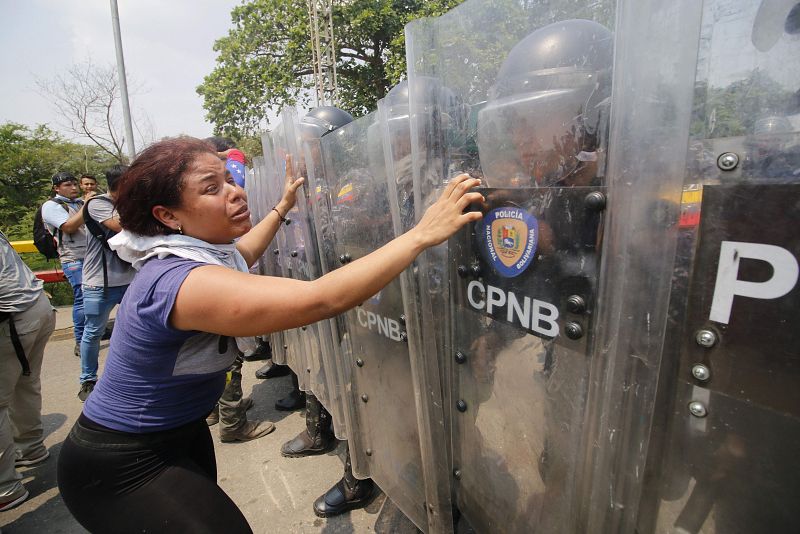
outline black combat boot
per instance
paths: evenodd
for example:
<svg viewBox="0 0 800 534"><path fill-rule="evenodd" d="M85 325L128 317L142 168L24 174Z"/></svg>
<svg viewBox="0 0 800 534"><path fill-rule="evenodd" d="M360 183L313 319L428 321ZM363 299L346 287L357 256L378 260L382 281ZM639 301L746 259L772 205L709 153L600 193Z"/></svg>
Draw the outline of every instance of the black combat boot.
<svg viewBox="0 0 800 534"><path fill-rule="evenodd" d="M256 378L261 380L275 378L285 376L291 373L291 371L288 366L276 364L270 359L261 367L255 371Z"/></svg>
<svg viewBox="0 0 800 534"><path fill-rule="evenodd" d="M281 448L281 454L285 457L295 458L324 453L330 450L335 441L331 432L331 416L312 393L306 393L306 429L293 439L283 444Z"/></svg>
<svg viewBox="0 0 800 534"><path fill-rule="evenodd" d="M272 355L272 351L271 346L268 342L260 338L257 338L257 345L254 351L245 355L243 359L249 362L254 361L267 360L271 359Z"/></svg>
<svg viewBox="0 0 800 534"><path fill-rule="evenodd" d="M293 389L287 396L277 401L275 405L276 410L283 411L293 411L305 407L305 393L299 390L299 384L297 376L293 373L292 374Z"/></svg>
<svg viewBox="0 0 800 534"><path fill-rule="evenodd" d="M338 515L350 510L367 506L374 492L374 483L371 479L359 480L353 476L350 456L348 448L345 465L344 477L323 495L314 502L314 513L319 517L329 517Z"/></svg>

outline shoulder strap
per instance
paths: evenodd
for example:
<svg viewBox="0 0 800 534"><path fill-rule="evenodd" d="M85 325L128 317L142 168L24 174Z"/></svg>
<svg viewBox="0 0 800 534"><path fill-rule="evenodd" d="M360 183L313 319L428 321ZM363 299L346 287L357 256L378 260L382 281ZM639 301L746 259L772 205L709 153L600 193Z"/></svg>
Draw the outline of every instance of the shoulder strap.
<svg viewBox="0 0 800 534"><path fill-rule="evenodd" d="M95 199L102 199L109 203L113 202L106 197L101 197L95 196L86 200L82 208L84 221L91 234L101 242L101 249L102 267L104 282L103 291L104 289L104 296L108 289L107 261L105 251L106 249L110 250L102 224L92 218L88 208L90 202Z"/></svg>

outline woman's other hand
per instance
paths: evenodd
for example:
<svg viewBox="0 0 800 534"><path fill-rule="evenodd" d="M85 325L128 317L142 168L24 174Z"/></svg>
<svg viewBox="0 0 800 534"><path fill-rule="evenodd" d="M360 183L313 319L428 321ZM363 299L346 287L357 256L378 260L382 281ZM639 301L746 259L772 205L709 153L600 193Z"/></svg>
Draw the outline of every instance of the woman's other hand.
<svg viewBox="0 0 800 534"><path fill-rule="evenodd" d="M294 173L293 160L291 153L285 156L285 177L286 175L284 193L279 205L285 209L281 210L283 217L295 205L297 197L297 190L306 180L302 177L295 179Z"/></svg>
<svg viewBox="0 0 800 534"><path fill-rule="evenodd" d="M480 185L481 181L466 174L460 174L450 181L437 201L428 208L420 221L411 231L417 233L416 237L425 248L437 245L445 241L464 225L482 219L483 213L476 211L464 212L470 204L484 202L485 199L481 193L470 190Z"/></svg>

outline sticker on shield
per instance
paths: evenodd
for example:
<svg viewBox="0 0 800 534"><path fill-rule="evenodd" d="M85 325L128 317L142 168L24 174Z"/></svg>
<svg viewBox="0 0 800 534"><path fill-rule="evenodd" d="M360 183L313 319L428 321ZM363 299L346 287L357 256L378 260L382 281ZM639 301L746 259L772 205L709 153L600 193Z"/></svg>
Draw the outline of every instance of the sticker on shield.
<svg viewBox="0 0 800 534"><path fill-rule="evenodd" d="M478 223L480 233L481 249L486 259L500 275L509 278L517 276L524 272L530 265L537 251L539 229L537 219L526 211L517 207L503 207L492 210Z"/></svg>

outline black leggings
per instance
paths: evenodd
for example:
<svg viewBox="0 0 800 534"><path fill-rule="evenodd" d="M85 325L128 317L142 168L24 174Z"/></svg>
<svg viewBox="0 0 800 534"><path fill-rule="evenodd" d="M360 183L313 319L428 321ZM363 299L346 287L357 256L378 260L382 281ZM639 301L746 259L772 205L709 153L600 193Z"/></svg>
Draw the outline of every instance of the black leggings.
<svg viewBox="0 0 800 534"><path fill-rule="evenodd" d="M180 532L203 533L252 533L244 516L233 502L216 483L216 464L212 439L204 419L176 429L146 434L132 434L114 431L98 425L81 415L65 441L58 460L58 483L61 494L69 510L82 526L91 532L137 533Z"/></svg>

